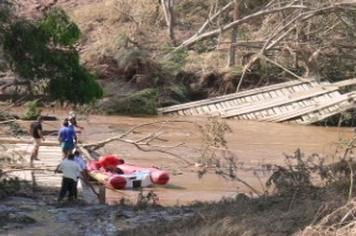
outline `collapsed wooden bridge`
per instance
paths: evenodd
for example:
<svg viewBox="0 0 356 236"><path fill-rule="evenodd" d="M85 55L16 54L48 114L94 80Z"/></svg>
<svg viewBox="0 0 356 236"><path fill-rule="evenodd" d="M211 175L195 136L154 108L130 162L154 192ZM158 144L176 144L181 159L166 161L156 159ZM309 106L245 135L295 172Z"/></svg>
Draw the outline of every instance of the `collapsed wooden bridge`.
<svg viewBox="0 0 356 236"><path fill-rule="evenodd" d="M356 100L356 91L351 90L344 93L340 92L342 88L350 87L356 84L356 78L333 83L326 82L320 83L313 81L291 81L232 94L217 97L183 104L160 108L159 113L164 114L182 116L217 116L242 120L254 120L276 122L294 122L302 124L308 124L323 120L336 114L344 112L355 107Z"/></svg>

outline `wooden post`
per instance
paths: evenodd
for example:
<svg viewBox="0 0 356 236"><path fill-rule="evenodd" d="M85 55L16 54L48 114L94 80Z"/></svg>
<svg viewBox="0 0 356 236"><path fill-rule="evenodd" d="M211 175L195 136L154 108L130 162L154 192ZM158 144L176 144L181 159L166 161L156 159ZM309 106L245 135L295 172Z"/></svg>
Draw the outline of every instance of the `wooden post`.
<svg viewBox="0 0 356 236"><path fill-rule="evenodd" d="M232 29L231 38L231 43L228 54L228 59L227 66L230 67L234 66L236 63L236 53L237 45L236 45L238 33L238 26L234 26ZM240 10L241 0L235 0L234 3L234 7L233 20L235 21L241 18Z"/></svg>
<svg viewBox="0 0 356 236"><path fill-rule="evenodd" d="M99 204L105 204L106 202L106 188L104 186L100 186L99 189Z"/></svg>

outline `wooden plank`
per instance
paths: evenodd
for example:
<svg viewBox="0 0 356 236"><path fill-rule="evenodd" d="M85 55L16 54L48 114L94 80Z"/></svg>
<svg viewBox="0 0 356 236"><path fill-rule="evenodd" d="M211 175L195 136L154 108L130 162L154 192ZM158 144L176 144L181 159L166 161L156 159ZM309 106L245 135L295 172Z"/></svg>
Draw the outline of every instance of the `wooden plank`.
<svg viewBox="0 0 356 236"><path fill-rule="evenodd" d="M356 83L356 78L352 78L354 79L343 80L332 84L340 88L343 87L347 87L353 85L355 85Z"/></svg>
<svg viewBox="0 0 356 236"><path fill-rule="evenodd" d="M280 90L276 90L276 94L280 97L280 96L284 96L284 95Z"/></svg>
<svg viewBox="0 0 356 236"><path fill-rule="evenodd" d="M235 98L234 100L229 100L231 101L225 103L230 107L233 107L237 105L235 102L236 102Z"/></svg>
<svg viewBox="0 0 356 236"><path fill-rule="evenodd" d="M265 99L263 95L264 94L258 94L257 97L259 101L263 101Z"/></svg>
<svg viewBox="0 0 356 236"><path fill-rule="evenodd" d="M201 106L197 107L194 109L196 112L198 116L203 114L201 107L199 107Z"/></svg>
<svg viewBox="0 0 356 236"><path fill-rule="evenodd" d="M244 91L240 93L227 95L195 102L173 106L178 110L185 106L191 107L191 105L197 109L188 109L183 115L218 114L216 111L218 111L226 118L245 113L254 113L263 109L267 109L276 106L280 107L277 113L284 113L286 109L291 111L288 114L301 110L311 105L319 102L324 104L326 100L335 99L342 95L336 90L341 87L348 86L356 84L356 77L355 79L347 80L331 84L328 82L323 82L321 85L315 82L307 83L290 83L288 82L251 90ZM292 106L286 106L279 98L284 98L287 102L292 104ZM211 106L211 102L215 103L216 110ZM257 115L267 117L263 112ZM207 103L205 107L203 106L199 108L200 104ZM314 92L320 90L325 90L325 93L321 92ZM267 118L271 116L270 111L268 111ZM183 112L178 112L181 116ZM330 112L333 110L329 110L326 112ZM319 115L321 116L325 114L324 113ZM323 94L322 97L318 95ZM272 99L265 99L270 97Z"/></svg>
<svg viewBox="0 0 356 236"><path fill-rule="evenodd" d="M229 102L224 102L220 103L222 104L224 108L228 108L233 107L229 104L227 103Z"/></svg>
<svg viewBox="0 0 356 236"><path fill-rule="evenodd" d="M201 107L205 114L209 114L210 113L210 109L209 111L208 106L203 106Z"/></svg>
<svg viewBox="0 0 356 236"><path fill-rule="evenodd" d="M247 102L246 98L240 98L238 99L242 101L242 103L246 103Z"/></svg>
<svg viewBox="0 0 356 236"><path fill-rule="evenodd" d="M22 139L12 138L0 137L0 144L33 144L33 141L30 139ZM41 143L41 146L58 146L58 141L45 141Z"/></svg>
<svg viewBox="0 0 356 236"><path fill-rule="evenodd" d="M237 93L226 95L216 97L188 103L180 104L172 106L161 108L158 109L159 113L163 113L162 114L179 110L192 107L195 107L212 103L215 103L233 99L241 97L251 96L252 95L267 91L275 90L286 87L294 86L306 82L296 81L290 81L288 82L280 83L273 85L268 86L244 91Z"/></svg>
<svg viewBox="0 0 356 236"><path fill-rule="evenodd" d="M185 116L185 115L182 110L178 110L178 115Z"/></svg>
<svg viewBox="0 0 356 236"><path fill-rule="evenodd" d="M210 104L208 105L210 110L213 112L215 112L217 110L215 106L215 104Z"/></svg>
<svg viewBox="0 0 356 236"><path fill-rule="evenodd" d="M280 90L283 94L284 95L289 95L290 93L290 91L288 89L284 88Z"/></svg>
<svg viewBox="0 0 356 236"><path fill-rule="evenodd" d="M305 115L309 113L312 113L318 110L330 107L335 105L353 98L356 94L353 92L344 95L340 98L336 100L332 100L324 102L325 103L316 104L297 110L279 115L271 117L265 118L267 119L262 119L262 121L271 121L280 122L292 119L293 118Z"/></svg>
<svg viewBox="0 0 356 236"><path fill-rule="evenodd" d="M311 87L307 84L302 84L302 88L305 90L311 89L309 88Z"/></svg>
<svg viewBox="0 0 356 236"><path fill-rule="evenodd" d="M314 88L310 90L309 89L309 93L305 93L304 92L302 96L295 96L295 94L292 98L286 97L280 97L280 98L258 104L254 106L243 106L245 107L240 106L235 108L236 109L226 111L222 111L223 116L221 117L228 118L234 116L257 111L277 106L285 105L290 103L294 103L301 100L311 98L309 97L319 96L326 93L330 92L336 89L335 87L334 87L330 89L326 89Z"/></svg>
<svg viewBox="0 0 356 236"><path fill-rule="evenodd" d="M262 112L256 112L255 115L258 120L260 120L262 117L263 119Z"/></svg>
<svg viewBox="0 0 356 236"><path fill-rule="evenodd" d="M304 91L300 89L299 86L294 86L295 91L297 92Z"/></svg>
<svg viewBox="0 0 356 236"><path fill-rule="evenodd" d="M235 99L231 101L233 102L232 103L235 105L239 105L241 101L239 99Z"/></svg>
<svg viewBox="0 0 356 236"><path fill-rule="evenodd" d="M278 97L277 93L275 92L277 91L271 91L270 94L272 97L273 98L274 98Z"/></svg>

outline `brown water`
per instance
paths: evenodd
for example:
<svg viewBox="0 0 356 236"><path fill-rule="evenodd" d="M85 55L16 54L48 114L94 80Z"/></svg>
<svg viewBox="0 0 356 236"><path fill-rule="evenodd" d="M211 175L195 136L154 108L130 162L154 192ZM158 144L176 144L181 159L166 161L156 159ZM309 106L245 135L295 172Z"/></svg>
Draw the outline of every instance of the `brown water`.
<svg viewBox="0 0 356 236"><path fill-rule="evenodd" d="M291 154L299 148L306 154L318 153L326 157L329 162L341 154L336 152L339 140L350 138L353 134L353 130L349 128L331 128L245 121L227 120L233 132L227 135L228 145L230 149L246 167L258 168L263 164L284 164L284 158L283 153ZM148 167L153 165L169 171L171 178L169 185L149 188L144 191L153 190L159 197L161 204L166 205L183 204L198 201L218 200L225 196L233 196L239 192L250 192L249 188L235 181L228 181L214 174L210 173L200 179L197 175L197 167L186 168L182 162L175 158L158 152L144 152L140 151L132 145L120 142L114 142L104 147L100 152L105 153L114 153L125 159L127 163ZM117 135L136 125L157 121L177 120L177 118L158 117L150 118L140 118L109 116L91 116L86 122L81 122L86 127L82 134L82 139L87 142L100 140ZM193 162L199 157L198 149L201 145L201 137L198 129L189 123L166 124L161 130L165 133L160 137L165 141L158 144L168 146L185 142L185 146L169 150ZM263 183L269 174L258 173L259 179L253 170L238 170L238 176L259 190L263 189ZM127 191L115 192L107 190L107 198L109 203L115 202L125 197L135 201L138 191ZM140 128L138 132L128 138L133 139L142 137L160 126ZM207 119L200 118L184 119L186 121L202 124L206 123Z"/></svg>

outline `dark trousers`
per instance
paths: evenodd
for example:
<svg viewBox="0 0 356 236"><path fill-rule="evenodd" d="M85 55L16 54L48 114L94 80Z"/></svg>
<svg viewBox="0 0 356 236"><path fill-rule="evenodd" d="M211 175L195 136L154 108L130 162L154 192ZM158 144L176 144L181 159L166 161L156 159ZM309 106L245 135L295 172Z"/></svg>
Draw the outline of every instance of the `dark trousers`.
<svg viewBox="0 0 356 236"><path fill-rule="evenodd" d="M80 180L80 178L77 179L79 180L75 183L74 196L75 199L78 199L78 192L77 187Z"/></svg>
<svg viewBox="0 0 356 236"><path fill-rule="evenodd" d="M63 199L67 193L67 192L69 193L68 197L69 199L73 199L75 196L77 185L76 181L70 178L63 177L62 182L61 188L58 199L59 201L63 200Z"/></svg>

